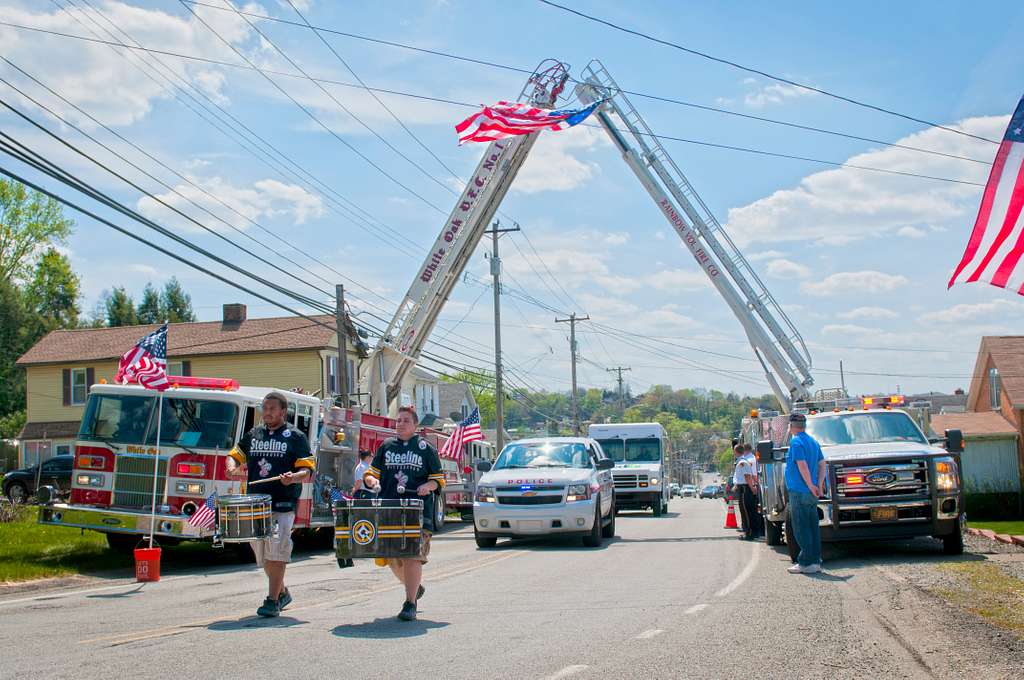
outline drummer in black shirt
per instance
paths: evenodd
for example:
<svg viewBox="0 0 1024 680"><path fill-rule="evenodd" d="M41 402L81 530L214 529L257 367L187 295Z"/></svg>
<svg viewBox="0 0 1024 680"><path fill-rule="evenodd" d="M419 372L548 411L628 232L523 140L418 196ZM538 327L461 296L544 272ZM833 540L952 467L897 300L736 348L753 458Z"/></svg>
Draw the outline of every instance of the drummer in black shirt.
<svg viewBox="0 0 1024 680"><path fill-rule="evenodd" d="M387 561L396 577L405 587L405 601L398 618L405 621L415 620L417 613L417 602L425 591L421 585L422 567L428 560L431 535L434 529L434 512L435 494L444 487L444 476L437 451L423 438L417 435L418 417L414 408L406 406L399 409L396 428L398 436L387 440L381 445L364 477L364 482L368 488L379 489L381 499L418 498L423 499L423 532L419 557L398 559L390 558Z"/></svg>
<svg viewBox="0 0 1024 680"><path fill-rule="evenodd" d="M286 564L290 561L292 549L291 533L302 482L307 479L315 468L315 458L311 455L308 439L301 430L289 426L287 422L288 397L278 391L267 394L262 403L262 425L255 427L244 435L228 456L227 473L235 477L247 477L249 483L280 476L279 481L271 481L252 487L252 493L271 495L272 504L272 519L275 526L275 536L251 542L259 566L263 567L268 579L268 596L256 612L259 616L274 617L293 600L284 583ZM241 471L241 464L246 466L246 472Z"/></svg>

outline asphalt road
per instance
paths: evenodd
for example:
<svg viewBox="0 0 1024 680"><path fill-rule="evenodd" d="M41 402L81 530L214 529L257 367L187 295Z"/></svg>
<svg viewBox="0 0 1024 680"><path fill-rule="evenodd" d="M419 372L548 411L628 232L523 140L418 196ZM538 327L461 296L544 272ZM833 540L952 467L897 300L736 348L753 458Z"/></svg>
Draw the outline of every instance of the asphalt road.
<svg viewBox="0 0 1024 680"><path fill-rule="evenodd" d="M394 620L404 597L388 571L366 563L340 571L329 553L306 553L289 567L288 580L295 601L278 620L254 617L266 583L254 566L230 566L172 575L158 583L142 585L114 580L76 589L0 596L0 677L136 679L178 677L257 678L675 678L1016 677L1015 660L1000 654L999 642L979 636L936 601L900 583L899 565L871 553L844 550L832 558L827 576L787 575L788 558L781 549L739 541L735 531L723 529L724 507L720 500L674 499L669 515L657 519L637 512L619 515L617 538L596 550L554 541L500 542L495 550L477 551L468 525L435 536L418 622L404 623ZM901 561L940 560L936 542L910 548Z"/></svg>

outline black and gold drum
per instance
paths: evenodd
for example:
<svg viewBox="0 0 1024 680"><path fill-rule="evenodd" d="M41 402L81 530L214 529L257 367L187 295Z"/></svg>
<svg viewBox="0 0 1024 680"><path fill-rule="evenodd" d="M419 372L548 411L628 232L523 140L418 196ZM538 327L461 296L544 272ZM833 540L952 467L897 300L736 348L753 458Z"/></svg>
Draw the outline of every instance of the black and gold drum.
<svg viewBox="0 0 1024 680"><path fill-rule="evenodd" d="M246 542L270 538L273 529L272 516L272 496L260 494L250 494L248 495L226 495L217 497L216 501L218 513L218 533L223 542Z"/></svg>
<svg viewBox="0 0 1024 680"><path fill-rule="evenodd" d="M422 537L423 501L419 499L376 499L348 499L337 502L334 507L335 515L335 549L339 561L355 558L392 558L415 557L419 555Z"/></svg>

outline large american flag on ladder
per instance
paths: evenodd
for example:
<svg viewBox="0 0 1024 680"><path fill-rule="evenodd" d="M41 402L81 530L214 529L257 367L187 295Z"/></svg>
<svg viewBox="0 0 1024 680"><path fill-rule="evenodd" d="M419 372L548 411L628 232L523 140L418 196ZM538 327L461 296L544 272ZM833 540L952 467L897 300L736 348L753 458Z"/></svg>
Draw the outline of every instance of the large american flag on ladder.
<svg viewBox="0 0 1024 680"><path fill-rule="evenodd" d="M474 114L455 126L460 145L467 142L488 142L507 137L527 134L541 130L559 131L574 126L586 119L602 102L597 102L587 107L580 109L551 110L534 107L528 104L501 101L492 106L484 106L481 111Z"/></svg>
<svg viewBox="0 0 1024 680"><path fill-rule="evenodd" d="M1024 207L1024 98L1021 98L996 155L982 199L978 215L964 255L949 282L949 288L955 284L982 281L1024 295L1024 267L1021 262L1024 251L1024 217L1021 212Z"/></svg>
<svg viewBox="0 0 1024 680"><path fill-rule="evenodd" d="M121 384L136 382L146 388L161 391L166 390L170 384L166 376L167 364L166 359L168 326L165 322L160 328L144 337L130 350L121 357L115 380Z"/></svg>
<svg viewBox="0 0 1024 680"><path fill-rule="evenodd" d="M439 457L453 460L460 460L463 444L484 439L481 429L480 422L479 408L474 408L473 412L464 420L457 424L456 428L439 453Z"/></svg>

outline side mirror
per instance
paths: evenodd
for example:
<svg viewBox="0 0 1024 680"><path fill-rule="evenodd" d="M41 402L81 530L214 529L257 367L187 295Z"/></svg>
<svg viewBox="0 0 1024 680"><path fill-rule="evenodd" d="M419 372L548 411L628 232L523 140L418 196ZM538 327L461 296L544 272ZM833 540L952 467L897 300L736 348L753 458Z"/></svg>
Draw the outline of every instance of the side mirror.
<svg viewBox="0 0 1024 680"><path fill-rule="evenodd" d="M493 466L491 462L487 461L481 461L477 463L476 468L479 472L489 472Z"/></svg>
<svg viewBox="0 0 1024 680"><path fill-rule="evenodd" d="M757 443L756 448L756 456L758 461L766 462L772 460L772 456L774 445L771 440L762 440Z"/></svg>
<svg viewBox="0 0 1024 680"><path fill-rule="evenodd" d="M964 450L963 435L961 430L956 429L945 430L946 442L946 451L953 453L962 453Z"/></svg>
<svg viewBox="0 0 1024 680"><path fill-rule="evenodd" d="M777 462L785 462L787 458L788 451L788 447L784 448L774 449L772 455L772 459Z"/></svg>
<svg viewBox="0 0 1024 680"><path fill-rule="evenodd" d="M57 489L52 486L46 485L42 485L37 490L35 495L36 497L36 501L41 505L47 505L55 501L58 496Z"/></svg>
<svg viewBox="0 0 1024 680"><path fill-rule="evenodd" d="M609 470L614 468L615 462L611 459L606 458L597 460L597 470Z"/></svg>

